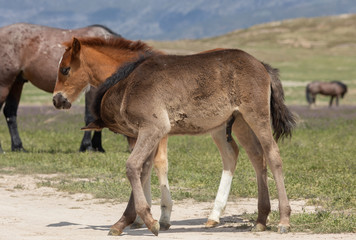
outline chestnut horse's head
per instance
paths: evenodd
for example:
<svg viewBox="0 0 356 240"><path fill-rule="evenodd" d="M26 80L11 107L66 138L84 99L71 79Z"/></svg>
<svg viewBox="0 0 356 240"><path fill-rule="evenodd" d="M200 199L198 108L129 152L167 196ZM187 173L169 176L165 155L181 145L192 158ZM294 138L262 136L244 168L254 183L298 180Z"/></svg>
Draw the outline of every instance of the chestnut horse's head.
<svg viewBox="0 0 356 240"><path fill-rule="evenodd" d="M67 47L59 63L56 83L55 88L53 94L53 103L56 108L61 109L68 109L71 107L71 103L77 99L83 90L89 88L88 74L85 69L81 63L80 52L81 54L81 43L77 38L73 38L70 43L64 43Z"/></svg>

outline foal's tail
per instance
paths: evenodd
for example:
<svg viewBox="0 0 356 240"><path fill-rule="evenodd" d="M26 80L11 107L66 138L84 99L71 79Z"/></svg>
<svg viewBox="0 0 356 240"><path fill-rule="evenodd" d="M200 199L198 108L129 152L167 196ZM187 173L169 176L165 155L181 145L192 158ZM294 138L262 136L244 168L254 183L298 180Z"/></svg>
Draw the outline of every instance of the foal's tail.
<svg viewBox="0 0 356 240"><path fill-rule="evenodd" d="M309 104L312 104L313 102L313 100L311 96L310 89L309 90L310 82L306 87L306 99Z"/></svg>
<svg viewBox="0 0 356 240"><path fill-rule="evenodd" d="M291 137L293 128L296 126L296 122L295 118L292 113L287 107L284 102L284 93L283 88L281 82L279 78L279 73L278 69L273 68L269 65L265 63L262 63L272 79L271 84L271 95L270 104L272 123L273 128L274 132L273 134L277 142L279 138L287 137Z"/></svg>

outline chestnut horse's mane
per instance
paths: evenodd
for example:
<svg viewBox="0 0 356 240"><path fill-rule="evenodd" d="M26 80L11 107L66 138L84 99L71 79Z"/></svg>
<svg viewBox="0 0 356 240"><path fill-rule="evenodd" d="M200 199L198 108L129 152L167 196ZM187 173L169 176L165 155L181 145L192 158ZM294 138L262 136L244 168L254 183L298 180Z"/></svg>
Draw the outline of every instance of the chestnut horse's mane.
<svg viewBox="0 0 356 240"><path fill-rule="evenodd" d="M83 38L78 38L78 39L82 45L94 47L109 47L121 49L125 49L133 51L138 51L151 52L153 51L152 47L141 41L134 41L128 40L124 38L110 38L106 39L97 37L87 37ZM67 41L69 42L64 42L63 45L69 48L72 44L72 41Z"/></svg>

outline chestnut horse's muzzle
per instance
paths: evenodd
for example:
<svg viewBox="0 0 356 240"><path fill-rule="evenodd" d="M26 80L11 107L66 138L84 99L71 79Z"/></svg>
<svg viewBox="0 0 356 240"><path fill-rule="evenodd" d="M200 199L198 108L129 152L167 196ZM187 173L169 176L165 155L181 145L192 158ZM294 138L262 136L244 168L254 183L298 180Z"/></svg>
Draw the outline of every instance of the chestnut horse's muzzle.
<svg viewBox="0 0 356 240"><path fill-rule="evenodd" d="M57 93L53 98L53 105L58 109L69 109L71 106L71 104L61 93Z"/></svg>

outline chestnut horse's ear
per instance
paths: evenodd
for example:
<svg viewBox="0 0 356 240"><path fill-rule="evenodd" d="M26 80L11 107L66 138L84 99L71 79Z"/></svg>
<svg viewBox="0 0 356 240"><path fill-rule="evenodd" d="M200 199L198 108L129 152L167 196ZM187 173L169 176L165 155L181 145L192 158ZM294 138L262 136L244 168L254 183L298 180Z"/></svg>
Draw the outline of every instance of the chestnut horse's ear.
<svg viewBox="0 0 356 240"><path fill-rule="evenodd" d="M79 40L77 38L73 37L72 44L72 55L74 56L78 54L81 48L81 44Z"/></svg>

